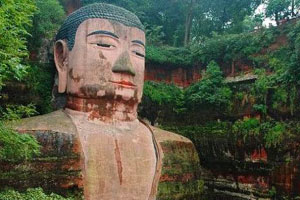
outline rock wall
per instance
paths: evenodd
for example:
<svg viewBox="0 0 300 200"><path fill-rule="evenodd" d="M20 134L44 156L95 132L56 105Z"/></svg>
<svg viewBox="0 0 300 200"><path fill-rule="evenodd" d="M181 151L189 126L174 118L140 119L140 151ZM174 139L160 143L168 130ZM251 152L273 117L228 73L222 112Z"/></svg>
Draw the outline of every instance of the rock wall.
<svg viewBox="0 0 300 200"><path fill-rule="evenodd" d="M272 199L276 196L281 198L285 197L294 198L300 195L300 175L299 138L290 143L286 143L284 149L280 147L271 149L264 147L258 143L250 145L241 141L234 143L231 137L219 137L214 136L210 137L200 137L195 144L198 151L201 162L202 172L201 178L204 179L205 185L210 194L219 195L218 199Z"/></svg>
<svg viewBox="0 0 300 200"><path fill-rule="evenodd" d="M163 158L163 166L159 184L158 189L158 200L183 200L187 199L192 200L199 200L203 192L203 186L204 182L200 178L200 164L198 154L192 142L188 139L182 136L166 131L162 130L158 128L153 127L154 134L160 144L164 155Z"/></svg>
<svg viewBox="0 0 300 200"><path fill-rule="evenodd" d="M200 66L191 67L189 68L179 67L173 68L169 67L165 67L148 63L146 63L145 72L145 81L154 81L159 82L172 83L178 86L182 87L186 87L195 82L196 82L201 79L201 70L202 70Z"/></svg>

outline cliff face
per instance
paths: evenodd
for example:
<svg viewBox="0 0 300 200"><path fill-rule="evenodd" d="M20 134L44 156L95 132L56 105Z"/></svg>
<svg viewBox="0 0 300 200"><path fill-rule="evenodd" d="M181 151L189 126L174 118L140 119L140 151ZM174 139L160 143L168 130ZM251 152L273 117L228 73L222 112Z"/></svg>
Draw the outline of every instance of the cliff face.
<svg viewBox="0 0 300 200"><path fill-rule="evenodd" d="M202 67L198 66L187 68L180 67L174 68L164 68L158 65L150 64L146 64L145 71L145 81L152 81L161 82L172 83L180 87L186 87L195 82L196 82L201 79L201 68Z"/></svg>
<svg viewBox="0 0 300 200"><path fill-rule="evenodd" d="M215 195L220 195L219 199L226 199L226 197L241 199L255 199L259 198L266 199L274 198L276 194L281 197L286 196L293 198L300 195L300 190L299 145L299 138L287 143L281 147L270 149L254 143L250 145L241 141L233 142L231 137L203 137L198 138L195 143L201 161L201 165L203 169L202 176L209 191Z"/></svg>

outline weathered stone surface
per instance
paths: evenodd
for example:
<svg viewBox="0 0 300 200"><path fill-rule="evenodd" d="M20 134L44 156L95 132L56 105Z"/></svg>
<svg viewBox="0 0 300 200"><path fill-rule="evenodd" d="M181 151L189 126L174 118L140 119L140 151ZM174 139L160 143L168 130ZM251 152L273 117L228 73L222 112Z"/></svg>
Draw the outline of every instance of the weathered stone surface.
<svg viewBox="0 0 300 200"><path fill-rule="evenodd" d="M83 183L82 183L81 160L81 147L74 126L70 126L71 120L67 115L60 111L58 111L45 115L26 119L12 123L11 126L21 134L24 133L29 133L36 137L41 147L41 155L30 161L22 162L0 162L0 189L7 187L12 187L16 189L23 190L35 187L41 187L48 191L54 191L65 195L69 190L81 192Z"/></svg>
<svg viewBox="0 0 300 200"><path fill-rule="evenodd" d="M155 127L151 127L153 130L155 136L161 147L163 154L163 159L162 172L158 188L158 199L162 200L167 199L177 200L182 199L190 199L188 200L198 199L202 193L203 186L203 182L199 180L200 174L200 164L198 155L194 146L192 142L188 139L184 137Z"/></svg>
<svg viewBox="0 0 300 200"><path fill-rule="evenodd" d="M286 143L284 149L268 149L259 144L253 144L250 149L249 146L234 143L230 137L227 138L215 136L213 137L205 137L199 138L195 144L198 150L201 161L202 173L201 177L205 180L205 185L211 193L223 195L217 199L226 199L230 198L235 199L271 199L272 191L281 196L287 196L292 198L300 195L299 156L299 151L297 139L292 143Z"/></svg>
<svg viewBox="0 0 300 200"><path fill-rule="evenodd" d="M42 147L40 156L30 161L21 163L10 163L4 162L0 163L0 188L11 187L21 190L31 187L41 187L48 191L54 191L60 194L64 194L69 190L82 192L84 183L83 178L84 170L82 145L74 125L68 115L61 110L45 115L22 120L11 125L20 133L29 133L35 136L38 140ZM202 182L199 180L200 166L198 155L192 142L186 138L178 135L155 127L151 127L162 154L163 160L161 168L162 170L158 187L158 199L164 200L165 199L196 199L202 193ZM119 180L126 181L125 175ZM101 151L96 150L95 153L100 155ZM112 150L112 154L117 153ZM121 161L126 163L126 159Z"/></svg>
<svg viewBox="0 0 300 200"><path fill-rule="evenodd" d="M145 80L148 81L155 81L160 82L173 83L178 86L182 87L186 87L193 83L194 83L200 80L202 76L201 75L201 67L182 68L179 67L170 69L161 67L162 66L156 66L149 63L147 63L145 69Z"/></svg>

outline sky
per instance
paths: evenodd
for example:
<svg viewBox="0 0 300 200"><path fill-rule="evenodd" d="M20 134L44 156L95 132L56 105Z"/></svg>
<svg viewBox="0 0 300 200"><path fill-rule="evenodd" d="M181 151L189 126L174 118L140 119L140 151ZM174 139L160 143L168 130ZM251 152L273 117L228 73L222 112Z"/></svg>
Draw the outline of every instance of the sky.
<svg viewBox="0 0 300 200"><path fill-rule="evenodd" d="M266 27L270 27L270 25L275 26L276 26L276 24L275 20L272 20L272 19L268 17L269 18L265 18L263 22L263 26ZM267 5L263 3L264 4L259 5L255 12L255 14L261 14L261 13L265 15L266 5L267 7Z"/></svg>

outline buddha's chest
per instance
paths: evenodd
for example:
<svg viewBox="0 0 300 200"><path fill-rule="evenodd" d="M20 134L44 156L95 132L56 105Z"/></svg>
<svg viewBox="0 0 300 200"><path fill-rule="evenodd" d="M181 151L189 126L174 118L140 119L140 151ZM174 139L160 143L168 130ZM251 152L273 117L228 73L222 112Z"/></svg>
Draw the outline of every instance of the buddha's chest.
<svg viewBox="0 0 300 200"><path fill-rule="evenodd" d="M140 200L145 200L149 197L151 190L156 169L156 156L152 136L149 130L143 126L138 125L137 127L121 127L97 126L92 124L76 123L76 124L82 147L84 158L84 187L86 199L94 200L98 199L121 200L131 200L135 199Z"/></svg>

